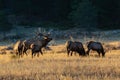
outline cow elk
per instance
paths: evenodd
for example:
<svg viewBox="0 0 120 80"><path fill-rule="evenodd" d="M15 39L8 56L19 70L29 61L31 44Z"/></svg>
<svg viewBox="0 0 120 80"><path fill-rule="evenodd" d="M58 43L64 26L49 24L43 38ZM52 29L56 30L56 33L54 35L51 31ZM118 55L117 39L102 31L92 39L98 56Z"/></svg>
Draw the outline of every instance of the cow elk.
<svg viewBox="0 0 120 80"><path fill-rule="evenodd" d="M66 43L67 53L69 57L70 52L72 57L73 52L77 52L79 55L80 57L80 55L85 56L86 55L85 50L82 43L77 41L72 42L74 41L67 41Z"/></svg>
<svg viewBox="0 0 120 80"><path fill-rule="evenodd" d="M101 43L100 42L90 41L86 44L88 44L87 47L88 48L87 53L89 55L90 50L97 51L97 53L99 54L99 58L101 53L103 58L105 56L105 52L103 47Z"/></svg>

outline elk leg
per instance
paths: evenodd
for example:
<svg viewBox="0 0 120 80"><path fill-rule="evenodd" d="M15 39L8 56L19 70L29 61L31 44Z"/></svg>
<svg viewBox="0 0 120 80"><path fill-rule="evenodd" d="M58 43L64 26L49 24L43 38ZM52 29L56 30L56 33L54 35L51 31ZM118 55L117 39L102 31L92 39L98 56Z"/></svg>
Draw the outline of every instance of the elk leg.
<svg viewBox="0 0 120 80"><path fill-rule="evenodd" d="M37 54L37 57L39 57L39 51Z"/></svg>
<svg viewBox="0 0 120 80"><path fill-rule="evenodd" d="M105 55L104 49L102 52L102 57L106 56Z"/></svg>
<svg viewBox="0 0 120 80"><path fill-rule="evenodd" d="M86 54L84 49L80 52L82 52L82 56L85 56Z"/></svg>
<svg viewBox="0 0 120 80"><path fill-rule="evenodd" d="M84 54L82 49L80 52L79 50L79 56L83 56Z"/></svg>
<svg viewBox="0 0 120 80"><path fill-rule="evenodd" d="M67 54L69 57L70 50L67 50Z"/></svg>
<svg viewBox="0 0 120 80"><path fill-rule="evenodd" d="M22 58L24 55L25 54L21 51L23 50L20 50L20 54Z"/></svg>
<svg viewBox="0 0 120 80"><path fill-rule="evenodd" d="M28 55L26 51L28 50L24 50L23 53L24 54L26 54L26 57Z"/></svg>
<svg viewBox="0 0 120 80"><path fill-rule="evenodd" d="M72 50L71 53L71 57L73 53L73 52Z"/></svg>
<svg viewBox="0 0 120 80"><path fill-rule="evenodd" d="M27 56L27 50L29 49L25 48L23 50L23 55L25 53Z"/></svg>
<svg viewBox="0 0 120 80"><path fill-rule="evenodd" d="M89 55L90 49L88 49L87 54L88 55Z"/></svg>
<svg viewBox="0 0 120 80"><path fill-rule="evenodd" d="M99 55L100 58L100 51L97 51L97 52Z"/></svg>
<svg viewBox="0 0 120 80"><path fill-rule="evenodd" d="M43 55L43 52L40 50L41 55Z"/></svg>
<svg viewBox="0 0 120 80"><path fill-rule="evenodd" d="M22 53L19 49L18 53L19 57L22 57Z"/></svg>
<svg viewBox="0 0 120 80"><path fill-rule="evenodd" d="M17 54L19 55L19 58L22 57L21 54L22 53Z"/></svg>
<svg viewBox="0 0 120 80"><path fill-rule="evenodd" d="M34 54L32 51L32 59L34 55Z"/></svg>
<svg viewBox="0 0 120 80"><path fill-rule="evenodd" d="M34 51L32 56L34 56L35 57L37 53L35 52Z"/></svg>
<svg viewBox="0 0 120 80"><path fill-rule="evenodd" d="M106 54L102 53L102 57L105 57L105 55Z"/></svg>

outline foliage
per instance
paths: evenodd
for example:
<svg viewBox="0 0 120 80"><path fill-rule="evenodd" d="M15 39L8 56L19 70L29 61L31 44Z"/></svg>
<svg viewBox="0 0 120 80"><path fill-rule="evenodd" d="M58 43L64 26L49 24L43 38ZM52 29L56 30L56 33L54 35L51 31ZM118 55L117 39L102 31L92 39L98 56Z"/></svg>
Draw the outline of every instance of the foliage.
<svg viewBox="0 0 120 80"><path fill-rule="evenodd" d="M20 24L16 24L19 25L38 26L38 23L45 24L41 26L44 26L54 24L59 26L56 27L60 28L64 28L66 29L76 27L92 29L92 28L107 29L120 29L120 14L120 1L118 0L80 0L47 0L43 1L39 0L0 0L0 10L6 13L8 14L6 14L0 13L1 14L2 14L2 17L0 15L0 17L2 20L1 22L0 20L0 25L2 29L0 30L4 30L5 28L5 31L11 29L11 27L9 27L8 26L9 23L7 21L6 16L11 15L16 15L15 17L17 21ZM20 20L16 18L18 17L18 16L24 16L26 17ZM8 28L3 27L6 26L8 27ZM3 17L5 18L1 18Z"/></svg>
<svg viewBox="0 0 120 80"><path fill-rule="evenodd" d="M5 32L11 30L9 29L13 29L12 28L10 24L7 20L6 15L4 11L0 11L0 31L4 31Z"/></svg>
<svg viewBox="0 0 120 80"><path fill-rule="evenodd" d="M73 3L73 8L72 13L71 11L69 18L70 16L71 21L72 20L75 25L75 26L84 27L91 28L91 26L94 27L98 26L97 25L97 10L96 9L89 0L82 0L82 1L77 4L78 5L74 4ZM75 7L76 6L78 7Z"/></svg>

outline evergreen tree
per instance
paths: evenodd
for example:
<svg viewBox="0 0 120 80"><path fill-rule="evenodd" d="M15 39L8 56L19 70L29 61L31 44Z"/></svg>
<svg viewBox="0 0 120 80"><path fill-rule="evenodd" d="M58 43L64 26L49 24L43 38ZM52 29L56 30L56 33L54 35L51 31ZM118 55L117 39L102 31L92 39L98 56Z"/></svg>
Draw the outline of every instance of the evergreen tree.
<svg viewBox="0 0 120 80"><path fill-rule="evenodd" d="M97 7L98 13L98 18L97 16L98 20L98 28L103 29L118 29L119 28L120 29L119 25L120 27L120 14L119 16L120 12L120 0L108 0L110 1L106 0L91 0L93 4Z"/></svg>
<svg viewBox="0 0 120 80"><path fill-rule="evenodd" d="M71 19L75 26L80 27L87 28L96 27L97 25L97 10L96 9L89 0L82 0L82 1L78 3L76 1L76 3L72 5L72 11L69 16L70 20Z"/></svg>
<svg viewBox="0 0 120 80"><path fill-rule="evenodd" d="M12 27L10 23L8 21L6 17L6 15L4 11L0 11L0 31L5 32L6 32L12 29Z"/></svg>

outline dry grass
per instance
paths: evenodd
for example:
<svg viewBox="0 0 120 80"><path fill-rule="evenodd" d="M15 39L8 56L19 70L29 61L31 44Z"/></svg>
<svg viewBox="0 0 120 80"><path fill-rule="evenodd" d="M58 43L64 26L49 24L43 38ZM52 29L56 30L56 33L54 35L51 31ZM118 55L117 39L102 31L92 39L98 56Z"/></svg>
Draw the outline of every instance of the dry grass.
<svg viewBox="0 0 120 80"><path fill-rule="evenodd" d="M32 59L30 54L27 56L25 56L22 58L15 57L13 54L10 54L0 55L0 80L120 80L120 50L113 50L110 52L106 53L106 57L104 58L100 57L100 58L96 56L97 54L96 52L92 53L91 52L89 57L80 57L77 55L75 55L68 57L63 47L65 46L61 45L58 45L60 46L54 46L50 47L54 50L46 52L47 53L42 56L41 54L38 58L36 55L36 57Z"/></svg>

